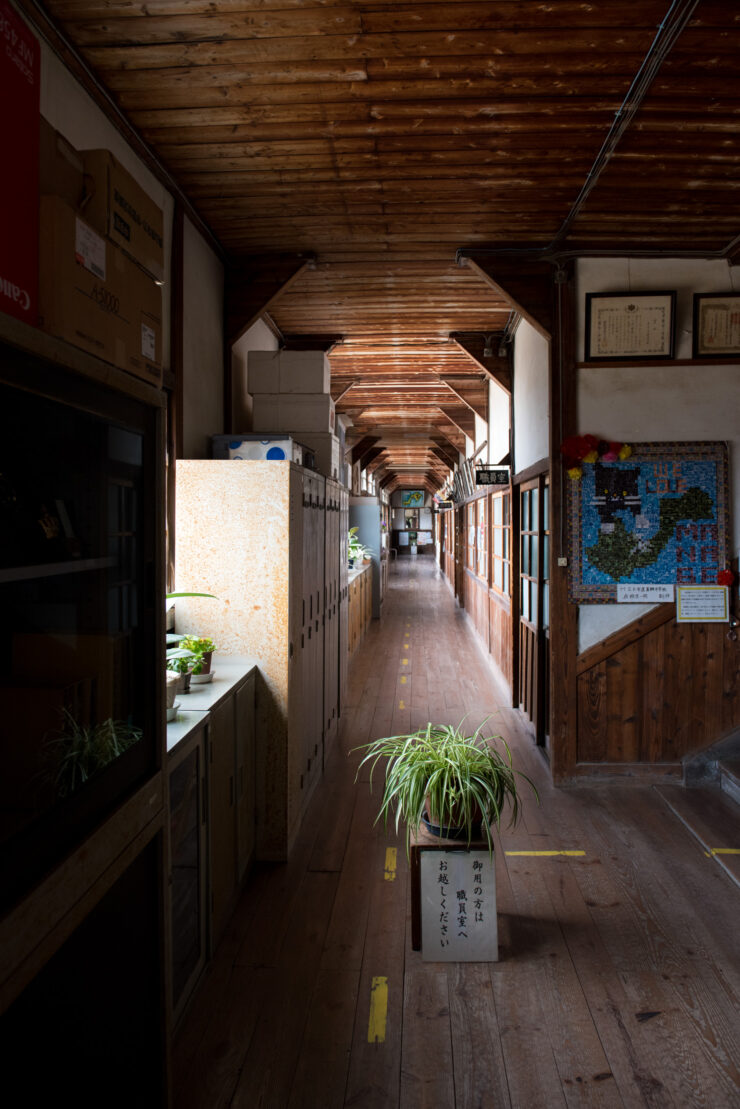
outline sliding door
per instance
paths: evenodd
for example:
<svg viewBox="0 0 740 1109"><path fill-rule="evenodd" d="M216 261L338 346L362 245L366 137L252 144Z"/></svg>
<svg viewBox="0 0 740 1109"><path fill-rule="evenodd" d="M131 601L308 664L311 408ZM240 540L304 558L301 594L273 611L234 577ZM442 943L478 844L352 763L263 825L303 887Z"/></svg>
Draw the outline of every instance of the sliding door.
<svg viewBox="0 0 740 1109"><path fill-rule="evenodd" d="M519 706L531 722L537 743L547 746L549 734L549 476L542 475L519 486Z"/></svg>

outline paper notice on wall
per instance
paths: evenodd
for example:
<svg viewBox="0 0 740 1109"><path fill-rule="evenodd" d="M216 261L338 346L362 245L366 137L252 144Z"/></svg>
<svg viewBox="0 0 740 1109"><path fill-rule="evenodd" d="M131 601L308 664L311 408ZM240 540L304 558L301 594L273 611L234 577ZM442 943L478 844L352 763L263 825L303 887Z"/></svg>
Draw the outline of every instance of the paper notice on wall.
<svg viewBox="0 0 740 1109"><path fill-rule="evenodd" d="M75 255L76 261L93 274L102 280L106 281L106 247L105 240L83 221L76 217L75 224Z"/></svg>
<svg viewBox="0 0 740 1109"><path fill-rule="evenodd" d="M730 617L729 606L729 588L725 586L679 586L677 590L676 607L676 622L729 622Z"/></svg>
<svg viewBox="0 0 740 1109"><path fill-rule="evenodd" d="M652 604L673 602L674 598L675 587L671 584L617 584L617 603L647 603Z"/></svg>

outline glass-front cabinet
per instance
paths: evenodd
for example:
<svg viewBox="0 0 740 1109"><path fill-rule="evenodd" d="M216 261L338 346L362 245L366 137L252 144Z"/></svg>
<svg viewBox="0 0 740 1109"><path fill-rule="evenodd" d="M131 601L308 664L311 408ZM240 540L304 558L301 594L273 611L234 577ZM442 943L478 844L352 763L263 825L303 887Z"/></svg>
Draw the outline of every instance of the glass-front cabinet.
<svg viewBox="0 0 740 1109"><path fill-rule="evenodd" d="M161 766L161 697L156 676L162 670L158 577L157 477L160 466L158 408L135 396L112 390L91 375L76 374L26 351L0 342L0 763L0 859L2 863L1 911L18 900Z"/></svg>

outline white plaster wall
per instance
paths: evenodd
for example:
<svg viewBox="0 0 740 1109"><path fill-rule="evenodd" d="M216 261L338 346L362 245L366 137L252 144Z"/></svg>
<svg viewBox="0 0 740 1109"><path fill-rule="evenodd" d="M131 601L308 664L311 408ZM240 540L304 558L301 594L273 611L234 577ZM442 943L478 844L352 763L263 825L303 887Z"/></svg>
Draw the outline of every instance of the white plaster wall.
<svg viewBox="0 0 740 1109"><path fill-rule="evenodd" d="M585 359L585 293L663 291L675 290L677 294L674 359L690 359L692 355L693 293L740 291L740 267L730 267L725 261L680 259L589 258L578 260L576 271L576 290L578 309L578 359Z"/></svg>
<svg viewBox="0 0 740 1109"><path fill-rule="evenodd" d="M674 366L648 362L645 366L625 368L581 367L578 372L578 430L626 442L689 440L722 440L729 445L731 496L733 528L730 553L740 553L740 364ZM693 293L740 290L740 267L730 268L724 261L591 259L579 261L577 269L579 350L582 357L585 325L585 293L653 289L677 289L676 359L690 359L692 347ZM579 611L579 650L583 650L650 610L654 605L581 605Z"/></svg>
<svg viewBox="0 0 740 1109"><path fill-rule="evenodd" d="M252 397L247 388L248 355L250 351L276 351L278 347L278 340L270 328L262 320L258 320L248 329L232 347L232 426L224 431L236 433L249 432L252 428Z"/></svg>
<svg viewBox="0 0 740 1109"><path fill-rule="evenodd" d="M223 323L223 268L220 261L187 217L184 221L183 251L183 458L206 459L210 457L210 436L223 432L224 412L223 406L224 358Z"/></svg>
<svg viewBox="0 0 740 1109"><path fill-rule="evenodd" d="M498 464L508 454L510 447L510 424L509 395L494 380L489 380L489 407L488 454L487 461L492 464Z"/></svg>
<svg viewBox="0 0 740 1109"><path fill-rule="evenodd" d="M488 427L487 422L476 413L474 414L475 434L475 451L488 439Z"/></svg>
<svg viewBox="0 0 740 1109"><path fill-rule="evenodd" d="M519 472L549 456L549 342L523 319L514 334L514 471Z"/></svg>
<svg viewBox="0 0 740 1109"><path fill-rule="evenodd" d="M41 50L40 111L47 121L77 149L108 149L163 211L164 217L164 240L165 274L170 272L172 234L173 200L170 194L133 151L103 112L46 44L40 39ZM170 282L166 281L162 291L162 343L164 368L170 368Z"/></svg>

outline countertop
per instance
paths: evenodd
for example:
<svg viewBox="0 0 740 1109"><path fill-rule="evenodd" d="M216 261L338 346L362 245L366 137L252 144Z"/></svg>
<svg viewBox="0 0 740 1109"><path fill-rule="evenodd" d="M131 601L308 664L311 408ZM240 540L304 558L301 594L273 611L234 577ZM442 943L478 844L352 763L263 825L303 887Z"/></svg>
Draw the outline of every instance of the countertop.
<svg viewBox="0 0 740 1109"><path fill-rule="evenodd" d="M249 656L226 656L217 652L213 658L213 677L210 682L193 684L191 678L191 691L187 694L177 694L176 703L178 707L175 719L167 724L167 752L170 753L207 719L210 710L214 708L257 667L257 660Z"/></svg>

